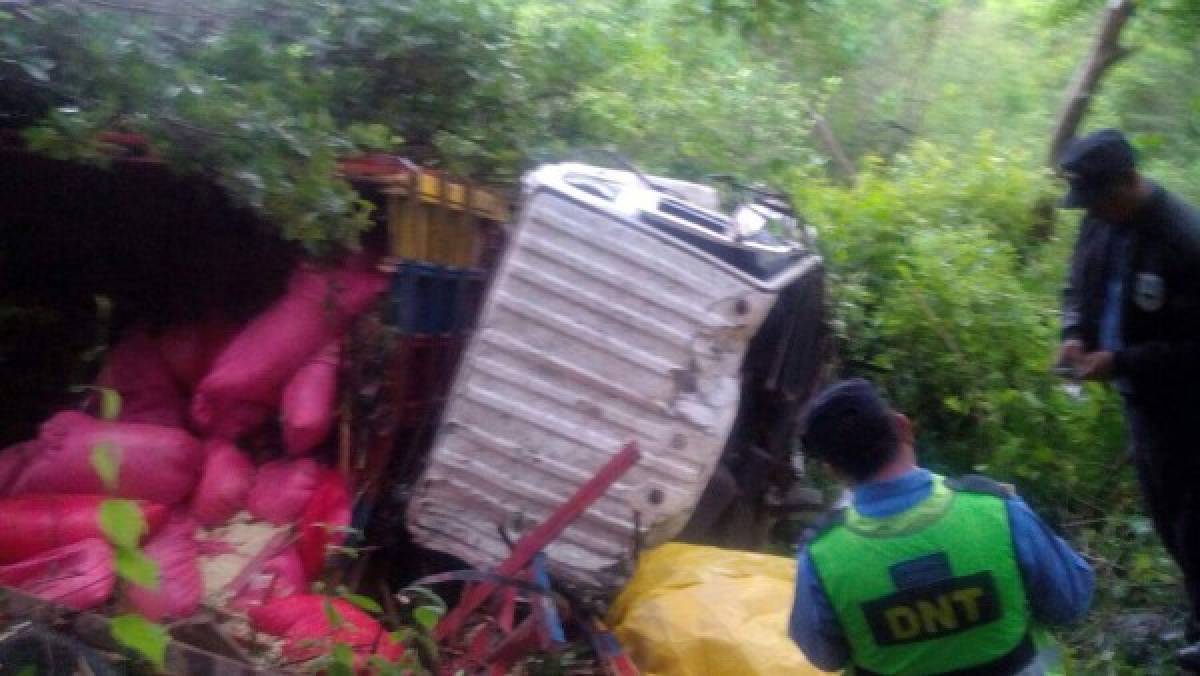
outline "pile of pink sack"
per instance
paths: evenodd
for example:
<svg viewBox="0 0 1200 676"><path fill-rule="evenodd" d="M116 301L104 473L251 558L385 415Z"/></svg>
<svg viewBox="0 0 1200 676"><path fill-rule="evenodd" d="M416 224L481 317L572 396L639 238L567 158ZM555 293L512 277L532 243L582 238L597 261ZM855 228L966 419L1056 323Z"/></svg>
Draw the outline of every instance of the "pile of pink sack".
<svg viewBox="0 0 1200 676"><path fill-rule="evenodd" d="M267 624L286 624L274 603L294 596L302 600L323 568L328 547L341 544L350 521L351 497L344 476L316 459L333 436L340 340L354 318L369 307L386 286L386 277L362 259L351 259L332 269L301 263L293 273L287 292L261 314L244 325L216 322L174 327L157 334L144 330L129 331L112 349L96 384L120 392L122 404L116 421L79 411L60 411L42 424L37 438L0 451L0 568L0 583L79 610L98 608L112 600L116 586L113 551L99 526L100 504L113 497L134 500L148 523L141 550L159 565L159 585L154 589L128 584L118 600L157 621L185 618L197 612L205 596L199 559L222 545L208 533L238 516L291 527L266 559L253 562L256 583L235 590L228 607L248 613L260 607L275 607ZM115 485L107 486L92 466L95 449L103 448L119 461ZM238 445L256 438L260 467ZM288 626L280 638L304 632Z"/></svg>

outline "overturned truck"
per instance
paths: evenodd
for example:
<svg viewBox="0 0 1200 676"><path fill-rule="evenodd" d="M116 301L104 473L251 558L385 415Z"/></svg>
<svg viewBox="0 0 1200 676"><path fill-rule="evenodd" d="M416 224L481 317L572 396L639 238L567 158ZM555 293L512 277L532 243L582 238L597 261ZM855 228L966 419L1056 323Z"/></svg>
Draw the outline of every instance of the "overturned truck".
<svg viewBox="0 0 1200 676"><path fill-rule="evenodd" d="M406 523L418 542L487 569L509 551L501 532L517 532L544 519L627 441L637 442L643 460L546 551L560 580L598 592L618 588L638 547L652 547L680 535L705 541L754 546L768 496L783 496L789 487L796 416L820 374L824 345L821 260L811 249L781 235L798 232L791 213L747 206L740 222L715 210L715 193L634 173L570 164L544 166L525 177L521 208L453 385L425 466L412 488ZM768 214L775 216L778 235L767 228ZM685 189L707 202L707 207L685 197Z"/></svg>
<svg viewBox="0 0 1200 676"><path fill-rule="evenodd" d="M507 557L515 540L549 517L623 447L635 443L641 459L543 550L549 576L569 596L602 603L627 580L640 549L675 539L751 549L762 546L773 519L796 505L795 430L803 405L823 375L828 345L822 264L808 231L778 195L737 185L726 209L713 188L622 170L567 163L544 166L525 176L514 219L500 194L390 156L348 157L340 170L376 208L377 227L363 237L360 255L314 264L214 191L137 154L117 158L109 171L41 158L19 148L1 148L5 302L36 319L6 332L2 367L15 373L5 443L37 436L0 456L0 494L80 490L43 455L56 424L102 431L104 402L93 392L72 395L65 385L92 380L127 395L118 419L170 429L189 461L176 463L175 515L163 530L197 546L196 578L208 585L200 605L160 612L177 640L194 633L197 606L218 625L281 600L294 603L315 579L380 599L421 576L467 565L490 570ZM165 484L148 480L142 496L132 471L114 486L119 497L157 499ZM126 384L146 382L147 361L162 358L162 373L150 395ZM246 662L246 635L216 641L228 657ZM95 356L94 342L113 346L104 362L70 359L68 353ZM91 593L86 609L112 610L104 594ZM303 338L279 332L301 312ZM85 438L77 435L75 463L86 472ZM215 547L236 527L255 535ZM238 494L222 479L231 472L242 477ZM378 641L366 641L362 657L380 655ZM287 497L293 485L309 486L303 500ZM86 492L102 492L106 483L89 476ZM296 642L292 663L314 655ZM264 363L287 363L268 376Z"/></svg>

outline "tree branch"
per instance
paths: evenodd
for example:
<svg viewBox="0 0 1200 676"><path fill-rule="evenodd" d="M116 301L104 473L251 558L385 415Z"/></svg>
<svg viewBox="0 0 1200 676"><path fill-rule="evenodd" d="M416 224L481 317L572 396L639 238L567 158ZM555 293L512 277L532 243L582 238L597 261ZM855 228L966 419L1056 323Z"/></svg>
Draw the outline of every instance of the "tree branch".
<svg viewBox="0 0 1200 676"><path fill-rule="evenodd" d="M1081 123L1104 75L1113 66L1133 53L1133 49L1122 46L1119 41L1122 30L1133 13L1134 0L1109 0L1104 12L1098 32L1088 56L1073 77L1067 89L1062 107L1053 130L1047 162L1050 167L1055 167L1059 156Z"/></svg>
<svg viewBox="0 0 1200 676"><path fill-rule="evenodd" d="M814 111L812 115L813 129L825 147L838 170L849 183L855 183L857 175L855 167L847 155L824 116Z"/></svg>

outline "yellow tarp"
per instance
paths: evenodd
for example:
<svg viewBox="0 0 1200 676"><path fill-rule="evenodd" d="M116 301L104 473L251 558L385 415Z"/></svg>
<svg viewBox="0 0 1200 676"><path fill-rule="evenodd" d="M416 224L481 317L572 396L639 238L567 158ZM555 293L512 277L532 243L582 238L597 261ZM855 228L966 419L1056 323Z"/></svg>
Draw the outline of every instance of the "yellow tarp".
<svg viewBox="0 0 1200 676"><path fill-rule="evenodd" d="M815 676L826 673L810 665L786 633L793 595L796 565L792 559L760 554L672 543L643 554L631 582L616 599L608 619L617 636L644 675L669 676Z"/></svg>

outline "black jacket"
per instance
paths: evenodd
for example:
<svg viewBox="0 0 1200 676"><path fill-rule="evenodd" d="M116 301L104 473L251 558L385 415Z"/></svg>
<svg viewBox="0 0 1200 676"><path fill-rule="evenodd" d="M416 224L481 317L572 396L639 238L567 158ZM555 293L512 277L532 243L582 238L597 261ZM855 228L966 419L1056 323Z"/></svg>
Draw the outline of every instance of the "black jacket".
<svg viewBox="0 0 1200 676"><path fill-rule="evenodd" d="M1188 399L1200 399L1200 212L1156 185L1150 198L1128 225L1114 226L1093 217L1085 217L1076 243L1063 304L1063 337L1081 339L1089 351L1098 348L1101 317L1105 303L1110 268L1118 262L1110 259L1110 244L1116 228L1129 228L1128 260L1123 281L1123 307L1121 331L1124 347L1115 354L1114 374L1130 383L1130 397L1147 403L1188 393Z"/></svg>

